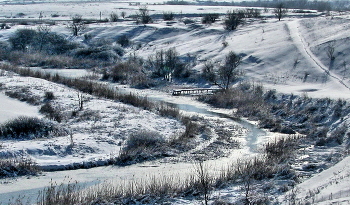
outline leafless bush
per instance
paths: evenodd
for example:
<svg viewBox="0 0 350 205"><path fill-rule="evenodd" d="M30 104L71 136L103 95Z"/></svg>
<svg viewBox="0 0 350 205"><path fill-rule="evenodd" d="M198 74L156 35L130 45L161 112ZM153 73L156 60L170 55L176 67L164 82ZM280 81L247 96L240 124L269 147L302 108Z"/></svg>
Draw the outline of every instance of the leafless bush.
<svg viewBox="0 0 350 205"><path fill-rule="evenodd" d="M165 141L164 139L159 133L142 130L142 131L135 133L130 136L129 137L127 141L125 149L134 149L140 147L140 146L145 147L150 147L162 145Z"/></svg>
<svg viewBox="0 0 350 205"><path fill-rule="evenodd" d="M50 68L85 68L83 69L95 67L99 65L101 65L101 61L96 61L89 59L81 59L65 55L50 55L42 53L34 53L36 52L31 53L18 51L11 51L6 54L5 59L15 65L19 65L39 67ZM107 64L109 63L104 62Z"/></svg>
<svg viewBox="0 0 350 205"><path fill-rule="evenodd" d="M208 24L215 23L218 18L219 18L219 14L213 13L209 13L211 14L204 14L204 16L202 18L202 23L204 24Z"/></svg>
<svg viewBox="0 0 350 205"><path fill-rule="evenodd" d="M317 137L316 145L318 146L322 146L329 145L335 143L336 145L340 145L343 143L348 127L345 125L341 125L334 130L327 136L329 129L319 129L315 134Z"/></svg>
<svg viewBox="0 0 350 205"><path fill-rule="evenodd" d="M47 91L46 93L45 91L44 98L47 102L48 101L55 99L54 93L50 91Z"/></svg>
<svg viewBox="0 0 350 205"><path fill-rule="evenodd" d="M126 47L130 45L131 43L130 39L125 35L121 35L123 36L118 37L117 42L119 44L123 47Z"/></svg>
<svg viewBox="0 0 350 205"><path fill-rule="evenodd" d="M157 83L156 83L154 79L150 78L148 75L143 72L138 72L131 76L129 80L131 81L130 85L135 88L141 89L150 88L156 86Z"/></svg>
<svg viewBox="0 0 350 205"><path fill-rule="evenodd" d="M163 20L166 21L170 21L174 20L175 16L174 16L173 12L169 11L171 12L163 12Z"/></svg>
<svg viewBox="0 0 350 205"><path fill-rule="evenodd" d="M61 123L64 118L64 116L61 110L61 109L58 108L53 106L52 105L50 102L48 102L41 106L39 112L44 115L49 119L54 120Z"/></svg>
<svg viewBox="0 0 350 205"><path fill-rule="evenodd" d="M216 84L220 87L226 90L228 89L231 83L235 81L238 77L239 76L239 72L237 68L240 64L242 60L242 57L232 51L231 50L227 56L226 54L225 60L223 65L218 68L216 80L218 80L214 83Z"/></svg>
<svg viewBox="0 0 350 205"><path fill-rule="evenodd" d="M110 21L113 22L117 22L119 18L118 14L113 12L110 14Z"/></svg>
<svg viewBox="0 0 350 205"><path fill-rule="evenodd" d="M256 9L250 8L252 9L246 9L245 14L246 12L246 18L260 18L261 16L261 11L260 9Z"/></svg>
<svg viewBox="0 0 350 205"><path fill-rule="evenodd" d="M119 56L116 54L112 48L113 47L105 46L96 46L98 47L93 46L92 47L84 48L77 49L74 53L74 56L77 58L89 59L107 62L113 62L117 61Z"/></svg>
<svg viewBox="0 0 350 205"><path fill-rule="evenodd" d="M136 16L136 23L140 23L145 24L152 23L152 19L149 13L149 10L147 6L140 6L138 12L136 14L137 18Z"/></svg>
<svg viewBox="0 0 350 205"><path fill-rule="evenodd" d="M229 89L222 92L218 92L213 95L209 96L203 96L199 97L199 99L218 107L229 108L237 108L236 114L239 116L251 117L262 116L266 116L269 110L269 106L264 102L263 93L263 88L259 85L257 86L249 84L241 84L234 88Z"/></svg>
<svg viewBox="0 0 350 205"><path fill-rule="evenodd" d="M51 185L40 192L37 204L44 205L56 204L60 205L67 204L103 204L107 203L122 204L136 203L145 204L150 204L161 203L174 196L179 195L190 189L193 189L198 183L198 179L194 176L183 178L171 176L152 176L148 177L144 177L142 180L122 181L118 183L106 182L102 184L85 189L75 182L68 182L68 184L63 183L59 185L51 181Z"/></svg>
<svg viewBox="0 0 350 205"><path fill-rule="evenodd" d="M122 18L125 19L126 15L126 13L127 12L123 11L121 13Z"/></svg>
<svg viewBox="0 0 350 205"><path fill-rule="evenodd" d="M211 61L206 61L203 68L202 69L202 75L204 78L205 79L210 82L215 82L217 81L215 72L214 68L215 68L214 62L213 64Z"/></svg>
<svg viewBox="0 0 350 205"><path fill-rule="evenodd" d="M156 77L162 77L165 79L170 80L171 76L177 77L181 77L183 73L184 69L184 65L180 60L179 54L176 50L175 48L169 48L169 49L164 51L164 50L157 51L155 55L151 56L150 55L148 60L149 68L150 66L153 70L153 75Z"/></svg>
<svg viewBox="0 0 350 205"><path fill-rule="evenodd" d="M226 30L235 30L239 25L243 23L244 14L243 16L238 13L235 12L237 11L231 10L233 11L228 11L226 15L225 22L224 20L224 25Z"/></svg>
<svg viewBox="0 0 350 205"><path fill-rule="evenodd" d="M108 70L103 78L108 79L110 79L115 82L119 82L124 84L131 83L131 80L133 76L141 74L141 65L140 65L136 62L121 62L119 63L118 63L113 67Z"/></svg>

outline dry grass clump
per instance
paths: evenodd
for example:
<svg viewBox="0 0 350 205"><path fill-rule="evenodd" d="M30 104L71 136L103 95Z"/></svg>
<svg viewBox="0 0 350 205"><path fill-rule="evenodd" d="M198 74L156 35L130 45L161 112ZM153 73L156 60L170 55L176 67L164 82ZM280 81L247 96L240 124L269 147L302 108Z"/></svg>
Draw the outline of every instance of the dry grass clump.
<svg viewBox="0 0 350 205"><path fill-rule="evenodd" d="M141 131L131 134L128 138L125 146L120 153L116 160L116 164L121 165L126 165L153 159L158 158L162 156L166 150L166 142L164 138L158 133L153 131L141 130Z"/></svg>
<svg viewBox="0 0 350 205"><path fill-rule="evenodd" d="M41 102L40 97L35 95L30 92L30 88L28 87L24 87L20 89L7 90L4 94L12 98L18 99L18 100L26 102L33 105L39 105Z"/></svg>
<svg viewBox="0 0 350 205"><path fill-rule="evenodd" d="M22 156L24 157L0 157L0 178L13 177L21 176L26 175L33 175L37 174L40 170L36 164L31 158Z"/></svg>
<svg viewBox="0 0 350 205"><path fill-rule="evenodd" d="M194 177L192 176L185 180L179 177L167 176L160 177L156 176L150 176L143 179L132 181L122 181L118 183L105 182L101 184L84 189L76 182L69 182L65 184L56 184L52 182L50 186L40 192L37 204L44 205L55 204L59 205L74 204L104 204L108 203L121 204L132 204L136 203L147 204L153 204L167 199L167 198L175 196L182 192L196 183Z"/></svg>
<svg viewBox="0 0 350 205"><path fill-rule="evenodd" d="M158 104L157 108L156 108L159 113L161 116L172 117L176 119L179 119L181 117L180 110L177 108L173 106L168 105L164 103L159 103L161 104Z"/></svg>
<svg viewBox="0 0 350 205"><path fill-rule="evenodd" d="M44 138L54 136L58 136L67 134L67 131L61 128L56 124L51 121L46 120L33 117L20 116L20 117L8 121L0 125L0 138L5 139L27 139Z"/></svg>

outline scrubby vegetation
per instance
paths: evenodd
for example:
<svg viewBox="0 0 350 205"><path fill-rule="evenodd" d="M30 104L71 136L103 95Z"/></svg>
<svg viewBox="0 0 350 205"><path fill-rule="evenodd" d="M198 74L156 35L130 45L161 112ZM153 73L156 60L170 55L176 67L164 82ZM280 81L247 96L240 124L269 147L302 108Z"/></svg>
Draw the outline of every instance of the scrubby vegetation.
<svg viewBox="0 0 350 205"><path fill-rule="evenodd" d="M101 201L111 203L140 203L144 204L157 203L165 203L171 198L178 196L185 197L195 197L207 203L210 198L209 194L213 189L230 185L236 185L241 186L245 193L241 199L242 203L269 203L270 199L265 196L262 187L257 185L260 181L268 179L289 179L293 181L297 180L296 174L292 171L287 162L290 158L298 144L298 138L291 138L278 140L276 142L267 144L263 156L244 160L238 160L222 170L219 175L213 175L211 170L202 162L197 162L193 170L193 174L189 176L180 178L172 176L150 176L141 180L126 182L121 181L116 184L106 182L102 185L96 186L82 190L80 186L75 182L69 182L68 185L64 184L59 185L54 183L41 192L38 198L38 204L49 204L53 203L58 204L77 203L81 204L100 203ZM127 145L128 149L132 149L140 147L145 148L154 148L164 143L163 139L154 133L146 132L141 132L129 138ZM265 189L266 192L270 189L280 189L283 185L275 186L271 184L269 189ZM138 141L139 137L147 135L146 139ZM284 161L280 156L285 156Z"/></svg>
<svg viewBox="0 0 350 205"><path fill-rule="evenodd" d="M142 161L158 158L165 154L167 148L165 139L160 135L156 132L147 131L143 130L129 136L123 149L116 160L118 165L123 165L131 163L136 163Z"/></svg>
<svg viewBox="0 0 350 205"><path fill-rule="evenodd" d="M171 177L152 177L146 180L134 181L115 185L107 184L82 191L76 182L65 185L51 185L40 194L37 204L71 204L144 203L148 204L165 202L172 197L196 197L208 205L211 190L230 186L240 186L244 193L238 202L245 204L270 204L270 199L263 194L271 191L284 192L293 187L298 180L298 175L292 166L295 161L294 154L300 147L311 144L317 147L343 145L350 146L348 128L344 121L350 110L347 102L343 100L319 99L312 99L306 96L299 96L280 94L273 90L265 91L261 85L240 82L242 73L238 68L245 54L237 54L232 51L228 53L222 63L206 61L202 73L192 70L199 61L189 53L181 57L175 48L159 49L153 48L153 53L146 60L134 54L127 57L123 53L136 50L144 46L155 46L150 44L146 45L134 43L127 34L116 36L113 41L93 40L94 32L87 32L79 43L68 40L65 36L51 32L48 27L40 26L37 30L29 29L19 29L8 41L0 43L0 59L7 62L0 65L0 69L15 72L21 75L40 78L65 85L78 91L77 106L69 115L58 106L52 105L56 95L52 92L47 92L42 96L36 96L26 88L6 90L6 95L40 106L40 113L48 119L21 117L0 125L0 139L27 139L44 138L68 134L67 130L60 128L58 123L67 121L67 118L76 118L76 121L93 118L97 121L101 118L97 112L86 110L83 93L121 102L154 112L160 115L180 120L185 127L184 132L167 140L155 131L141 130L126 136L119 155L108 162L123 166L171 156L191 150L199 136L204 139L212 137L209 132L213 130L219 140L210 143L209 147L216 143L221 147L238 147L239 143L231 138L232 133L224 129L208 127L197 117L184 117L177 108L164 103L155 103L144 97L133 94L121 94L108 84L107 81L130 85L136 88L150 88L173 81L197 83L211 83L223 89L210 95L200 96L199 99L216 107L234 109L234 117L243 117L258 121L261 128L290 135L265 144L257 157L237 160L222 170L220 174L214 174L199 160L192 175L182 179ZM102 74L103 82L81 78L70 78L21 67L21 66L51 68L91 68ZM227 33L235 32L237 28L245 23L246 18L261 18L261 10L257 9L229 10L221 20ZM0 177L15 176L35 173L37 169L32 161L12 159L0 161ZM77 15L72 18L67 27L73 36L79 36L86 28L87 23L81 16ZM202 15L201 23L208 25L198 25L196 21L188 19L180 20L186 25L207 27L219 20L220 14L211 13ZM144 24L144 28L155 20L150 14L147 6L140 6L134 18L137 24ZM280 21L287 11L286 8L295 7L296 2L291 1L284 5L274 5L274 13ZM322 3L317 2L300 5L300 10L307 6L314 6L321 10L330 10L328 2ZM175 15L171 12L163 12L163 21L174 21ZM118 15L112 12L106 21L118 22ZM220 42L223 50L229 47L225 37ZM334 48L327 53L331 61L335 59ZM184 1L171 1L167 4L190 4ZM72 133L70 149L75 147ZM252 2L242 2L238 4L252 5ZM302 169L314 169L312 165ZM171 26L172 22L166 22L166 26ZM265 182L271 182L267 188ZM195 149L191 154L197 154ZM235 83L235 87L230 86Z"/></svg>
<svg viewBox="0 0 350 205"><path fill-rule="evenodd" d="M61 128L53 122L33 117L18 117L18 118L11 120L0 125L0 139L28 139L43 138L47 137L64 135L68 132Z"/></svg>
<svg viewBox="0 0 350 205"><path fill-rule="evenodd" d="M200 99L201 100L218 107L231 108L237 109L234 115L251 118L255 120L259 120L260 127L270 129L271 131L292 134L297 132L304 134L317 141L320 140L323 142L342 142L338 138L345 138L346 127L342 126L336 129L332 135L328 129L330 125L337 121L342 122L343 119L350 111L346 101L340 99L336 101L327 98L323 99L313 99L306 96L302 97L293 95L277 94L275 91L271 90L265 92L262 86L243 83L234 88L217 93L211 96L201 96Z"/></svg>
<svg viewBox="0 0 350 205"><path fill-rule="evenodd" d="M39 174L40 170L36 164L30 157L22 156L23 157L0 156L0 178L14 177L26 175L34 175Z"/></svg>

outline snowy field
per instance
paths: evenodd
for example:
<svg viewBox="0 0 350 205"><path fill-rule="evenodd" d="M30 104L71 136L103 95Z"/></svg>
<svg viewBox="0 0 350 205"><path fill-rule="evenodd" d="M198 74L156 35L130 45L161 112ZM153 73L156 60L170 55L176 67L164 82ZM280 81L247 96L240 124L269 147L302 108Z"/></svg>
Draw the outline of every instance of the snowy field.
<svg viewBox="0 0 350 205"><path fill-rule="evenodd" d="M66 3L0 4L0 19L5 20L38 20L41 12L43 20L55 21L55 25L50 25L51 31L63 34L68 38L78 42L84 42L84 34L88 34L94 40L102 39L114 41L121 35L128 35L135 46L126 49L126 56L133 54L146 58L161 49L176 48L181 57L191 56L197 62L192 69L200 71L207 60L220 64L229 51L233 51L243 56L243 61L240 67L244 74L243 80L254 84L263 85L265 89L274 89L281 93L320 98L342 99L350 101L350 66L348 60L350 52L350 18L349 14L329 16L318 14L311 18L291 13L281 20L275 19L270 11L262 14L264 18L250 20L233 32L226 31L222 24L224 18L210 25L202 25L200 16L191 18L192 23L186 24L182 21L192 14L215 13L224 14L235 7L214 6L151 5L162 1L139 1L147 2L151 13L160 15L164 12L172 11L178 15L172 23L166 23L160 18L145 26L135 24L131 18L113 22L90 24L83 34L73 38L66 26L73 15L79 14L88 19L107 19L112 12L120 13L125 11L127 16L135 14L139 7L134 1ZM82 183L89 185L113 178L124 180L131 180L148 175L168 175L183 176L193 172L191 152L206 150L212 141L199 138L197 146L191 150L169 158L123 167L112 166L73 170L64 170L87 164L104 165L108 159L119 154L127 136L139 130L148 130L156 132L169 139L184 131L184 127L178 120L162 117L155 113L120 103L84 94L85 120L69 119L63 126L72 130L71 135L42 140L4 140L0 142L0 155L14 155L29 154L42 169L65 171L45 172L40 176L5 179L0 181L0 202L6 204L8 200L20 194L33 199L38 191L48 185L51 179L59 182L64 181L67 176ZM238 157L255 155L262 144L281 135L251 127L251 122L239 123L212 113L230 114L232 110L214 109L189 97L174 97L168 92L147 89L143 90L134 89L124 85L114 85L124 92L133 92L139 95L183 106L183 112L187 115L203 117L213 130L220 126L232 132L241 145L239 149L228 149L223 156L208 160L207 164L216 171ZM4 95L5 91L26 88L34 95L42 98L46 92L54 91L55 96L54 105L67 113L77 109L79 91L40 79L16 76L5 72L0 77L0 83L4 90L0 94L0 123L21 115L43 117L38 113L39 107L14 100ZM295 189L279 197L280 203L289 204L287 198L296 193L297 199L306 199L312 204L350 204L349 183L350 169L348 165L350 158L347 157L333 167L320 173L298 185ZM228 201L238 199L240 187L229 187L223 190L213 192L213 197L221 197ZM0 30L0 40L5 41L19 28L37 28L36 24L20 25L10 23L11 29ZM89 73L84 70L59 70L60 74L70 77L80 77ZM326 51L331 42L335 48L335 61L331 63ZM179 199L173 204L201 204L202 201ZM190 87L196 85L180 84L176 87ZM74 149L68 150L73 139ZM26 15L18 17L21 12ZM255 132L254 137L248 135ZM140 44L137 50L133 48ZM47 70L52 73L57 70Z"/></svg>

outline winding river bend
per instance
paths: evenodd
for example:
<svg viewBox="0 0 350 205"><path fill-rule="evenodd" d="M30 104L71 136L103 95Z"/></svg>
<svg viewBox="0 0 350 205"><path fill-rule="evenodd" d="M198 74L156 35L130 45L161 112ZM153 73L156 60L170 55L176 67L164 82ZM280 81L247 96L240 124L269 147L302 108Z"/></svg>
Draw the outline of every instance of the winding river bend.
<svg viewBox="0 0 350 205"><path fill-rule="evenodd" d="M7 204L12 199L22 196L27 200L33 204L36 200L38 195L38 191L50 185L49 182L53 181L58 183L72 181L77 181L82 184L88 186L106 181L117 180L136 180L141 179L147 176L172 176L179 177L188 175L193 173L194 166L193 162L167 163L161 163L157 161L151 161L124 167L111 166L105 167L99 167L87 169L69 170L65 171L47 172L40 176L28 177L22 177L15 179L8 179L0 181L0 203ZM239 157L255 154L258 146L263 138L266 138L267 134L265 131L259 129L253 124L244 120L234 118L230 115L228 110L219 110L212 108L205 104L198 102L187 96L171 96L171 94L152 90L140 90L128 88L122 88L122 86L117 89L123 92L133 92L138 95L145 96L154 101L160 102L164 102L179 109L189 115L199 115L228 121L236 125L246 128L248 132L243 145L246 149L233 150L229 157L226 157L207 161L208 166L213 168L213 171L219 171L233 160Z"/></svg>

